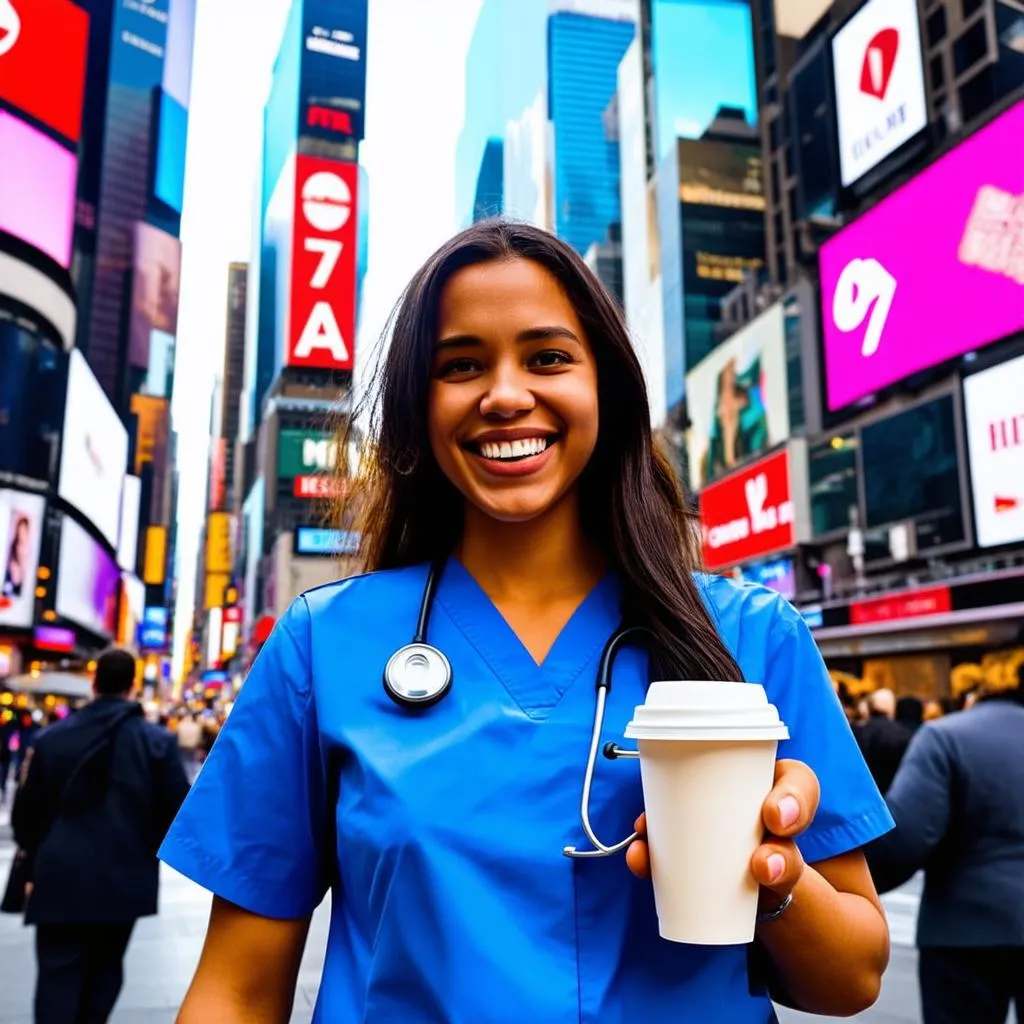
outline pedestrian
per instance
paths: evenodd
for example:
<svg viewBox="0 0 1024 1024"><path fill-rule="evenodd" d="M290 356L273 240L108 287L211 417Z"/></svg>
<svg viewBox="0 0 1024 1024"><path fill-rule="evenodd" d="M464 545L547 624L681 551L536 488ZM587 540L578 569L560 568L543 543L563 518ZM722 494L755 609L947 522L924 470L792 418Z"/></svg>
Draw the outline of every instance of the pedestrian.
<svg viewBox="0 0 1024 1024"><path fill-rule="evenodd" d="M40 732L30 750L12 812L13 836L28 860L31 883L25 908L25 922L36 927L37 981L35 997L35 1024L101 1024L108 1019L123 984L123 960L136 919L157 913L159 863L156 852L189 787L171 734L145 721L142 706L131 698L136 676L136 659L124 649L111 649L97 659L93 686L94 700L75 715Z"/></svg>
<svg viewBox="0 0 1024 1024"><path fill-rule="evenodd" d="M896 700L893 690L882 688L871 693L867 699L869 718L860 725L855 734L866 762L880 791L884 795L891 784L912 735L910 730L895 720Z"/></svg>
<svg viewBox="0 0 1024 1024"><path fill-rule="evenodd" d="M894 720L911 734L917 730L923 722L924 708L924 702L916 696L909 695L899 698L896 703Z"/></svg>
<svg viewBox="0 0 1024 1024"><path fill-rule="evenodd" d="M886 798L897 828L868 847L869 863L879 891L890 891L923 869L925 880L918 921L919 981L923 1024L1004 1024L1012 1001L1019 1021L1024 1021L1024 668L1018 689L979 694L972 708L924 724L913 739Z"/></svg>
<svg viewBox="0 0 1024 1024"><path fill-rule="evenodd" d="M537 228L491 220L449 241L415 276L397 314L386 360L363 538L368 574L307 592L278 620L161 851L168 863L216 894L206 944L178 1024L288 1020L310 914L332 886L334 913L315 1021L505 1022L591 1020L770 1022L775 1016L768 989L812 1012L854 1014L875 1000L888 953L888 930L859 848L891 825L857 748L805 621L779 594L760 586L695 574L697 535L670 464L654 446L643 375L617 304L570 246ZM615 661L604 739L616 738L653 679L760 681L790 728L762 814L766 838L751 860L751 886L760 885L759 960L744 945L697 947L660 939L649 872L639 763L604 763L594 782L591 818L600 832L638 835L623 858L570 860L565 845L580 842L580 789L593 727L598 660L624 619L649 631ZM402 708L402 682L417 690L421 663L442 682L431 707ZM390 658L421 631L437 650L400 653L398 661L414 673L381 688Z"/></svg>
<svg viewBox="0 0 1024 1024"><path fill-rule="evenodd" d="M194 779L198 766L198 753L203 731L202 727L192 712L185 712L177 722L176 738L185 771L190 780Z"/></svg>

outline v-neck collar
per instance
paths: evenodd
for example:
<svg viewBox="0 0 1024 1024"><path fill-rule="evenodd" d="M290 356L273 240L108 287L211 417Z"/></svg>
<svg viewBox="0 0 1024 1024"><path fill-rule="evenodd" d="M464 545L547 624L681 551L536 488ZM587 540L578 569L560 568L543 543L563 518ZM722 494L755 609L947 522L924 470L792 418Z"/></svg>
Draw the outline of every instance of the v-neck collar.
<svg viewBox="0 0 1024 1024"><path fill-rule="evenodd" d="M607 572L577 608L561 631L541 664L537 664L518 636L486 593L458 559L452 555L447 561L438 588L436 600L525 713L532 718L544 718L588 665L596 663L597 656L620 621L620 585L614 573Z"/></svg>

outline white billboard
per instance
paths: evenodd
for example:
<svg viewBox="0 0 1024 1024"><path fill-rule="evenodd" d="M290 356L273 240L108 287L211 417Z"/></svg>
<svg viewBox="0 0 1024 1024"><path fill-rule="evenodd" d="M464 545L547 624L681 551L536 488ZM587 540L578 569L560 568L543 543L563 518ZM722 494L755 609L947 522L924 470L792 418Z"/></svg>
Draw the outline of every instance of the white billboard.
<svg viewBox="0 0 1024 1024"><path fill-rule="evenodd" d="M838 31L832 42L841 178L843 186L851 185L926 127L928 120L917 0L871 0Z"/></svg>
<svg viewBox="0 0 1024 1024"><path fill-rule="evenodd" d="M790 432L789 399L783 303L778 302L711 352L686 376L686 400L690 425L688 436L691 487L695 491L744 462L787 440Z"/></svg>
<svg viewBox="0 0 1024 1024"><path fill-rule="evenodd" d="M1024 355L964 379L965 410L977 543L981 548L1024 541Z"/></svg>
<svg viewBox="0 0 1024 1024"><path fill-rule="evenodd" d="M76 349L70 353L58 490L59 496L87 517L113 548L118 545L123 483L126 471L129 444L127 430L81 353Z"/></svg>

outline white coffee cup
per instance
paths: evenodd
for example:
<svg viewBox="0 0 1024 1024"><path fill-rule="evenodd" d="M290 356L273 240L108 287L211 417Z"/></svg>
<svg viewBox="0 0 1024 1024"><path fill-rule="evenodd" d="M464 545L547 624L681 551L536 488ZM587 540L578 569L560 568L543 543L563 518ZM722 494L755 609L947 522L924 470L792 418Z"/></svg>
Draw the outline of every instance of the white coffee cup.
<svg viewBox="0 0 1024 1024"><path fill-rule="evenodd" d="M762 806L773 785L778 741L790 738L787 729L760 684L711 681L657 681L650 684L645 703L637 707L624 735L638 741L655 903L662 937L671 941L701 945L739 945L754 940L759 889L751 871L751 857L763 838Z"/></svg>

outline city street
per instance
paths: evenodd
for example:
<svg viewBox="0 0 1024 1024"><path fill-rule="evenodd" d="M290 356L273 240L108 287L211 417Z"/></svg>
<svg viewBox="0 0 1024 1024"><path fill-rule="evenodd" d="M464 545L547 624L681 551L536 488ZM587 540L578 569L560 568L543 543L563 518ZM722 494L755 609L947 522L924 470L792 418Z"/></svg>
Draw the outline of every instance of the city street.
<svg viewBox="0 0 1024 1024"><path fill-rule="evenodd" d="M128 957L125 986L111 1024L171 1024L194 969L201 946L209 905L209 896L177 874L164 869L160 916L140 922L135 932ZM894 944L893 958L878 1006L858 1019L868 1024L916 1024L918 1020L914 953L912 941L917 902L915 886L886 898ZM17 917L0 915L0 1024L31 1024L31 1004L35 973L31 931L24 928ZM292 1024L306 1024L311 1021L326 938L329 908L325 903L315 918L301 972ZM5 880L13 851L9 838L0 840L0 878ZM800 1024L824 1019L781 1010L780 1024Z"/></svg>

